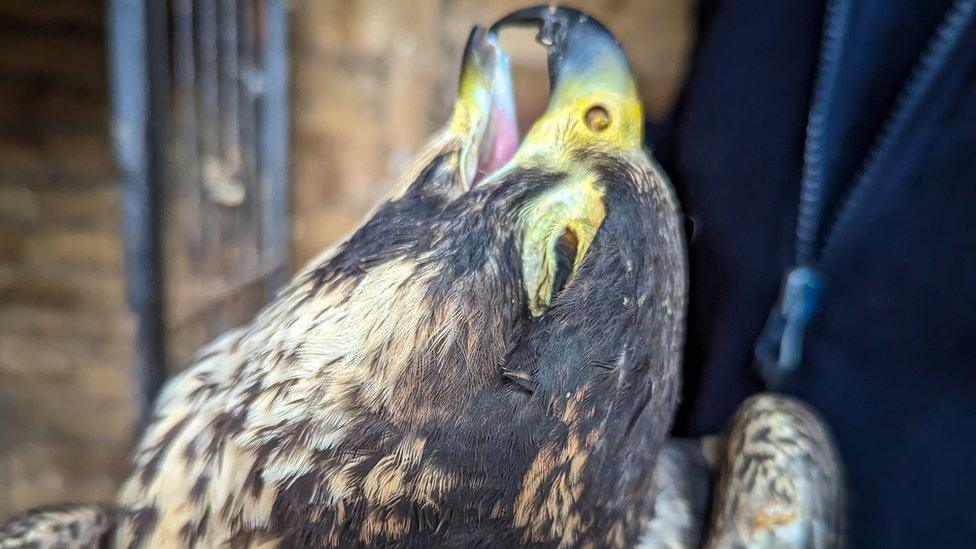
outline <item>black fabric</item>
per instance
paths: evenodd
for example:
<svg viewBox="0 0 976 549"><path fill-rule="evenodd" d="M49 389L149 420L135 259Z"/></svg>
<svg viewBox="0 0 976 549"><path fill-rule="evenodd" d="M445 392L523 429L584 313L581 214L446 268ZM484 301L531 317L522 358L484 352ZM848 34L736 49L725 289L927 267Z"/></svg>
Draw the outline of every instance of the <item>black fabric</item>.
<svg viewBox="0 0 976 549"><path fill-rule="evenodd" d="M976 536L976 339L976 28L970 28L902 140L882 167L878 188L838 244L820 311L806 334L803 363L789 382L789 391L813 403L832 425L847 466L851 496L851 547L966 547ZM686 360L685 400L675 431L698 436L720 430L742 399L763 387L752 369L752 348L778 293L782 277L792 263L806 121L819 52L824 10L823 0L702 2L701 23L692 69L671 122L650 132L656 153L676 185L691 228L691 302ZM828 110L828 182L833 206L848 187L910 71L951 2L947 0L870 0L855 2L840 74L840 92Z"/></svg>

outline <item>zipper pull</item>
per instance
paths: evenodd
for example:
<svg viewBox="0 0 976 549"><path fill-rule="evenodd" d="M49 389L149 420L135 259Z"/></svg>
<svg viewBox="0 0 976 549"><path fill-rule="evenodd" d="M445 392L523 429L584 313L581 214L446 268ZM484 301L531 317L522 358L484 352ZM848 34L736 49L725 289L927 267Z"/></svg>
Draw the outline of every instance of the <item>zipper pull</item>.
<svg viewBox="0 0 976 549"><path fill-rule="evenodd" d="M784 379L797 368L802 357L802 346L807 325L817 311L824 283L824 276L809 266L799 266L792 269L785 278L779 301L773 309L755 347L755 356L759 373L769 389L776 389Z"/></svg>

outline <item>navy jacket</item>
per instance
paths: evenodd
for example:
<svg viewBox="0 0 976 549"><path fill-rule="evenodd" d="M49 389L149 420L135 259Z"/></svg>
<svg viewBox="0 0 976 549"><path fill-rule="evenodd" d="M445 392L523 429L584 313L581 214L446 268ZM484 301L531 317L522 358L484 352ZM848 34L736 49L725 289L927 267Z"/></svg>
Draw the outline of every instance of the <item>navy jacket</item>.
<svg viewBox="0 0 976 549"><path fill-rule="evenodd" d="M850 541L852 547L969 547L976 538L976 21L971 0L830 0L831 17L825 17L824 0L701 2L698 41L688 80L670 124L650 130L655 152L674 181L689 220L691 292L684 403L675 431L696 435L720 431L738 403L764 386L754 367L754 347L779 294L785 273L797 263L797 222L810 106L820 104L819 149L805 153L818 159L822 209L813 250L830 238L829 253L809 261L824 281L817 308L804 333L801 364L785 381L784 390L811 402L832 425L846 465L850 492ZM825 22L842 38L829 66L831 90L823 91L822 47ZM847 195L864 180L854 205Z"/></svg>

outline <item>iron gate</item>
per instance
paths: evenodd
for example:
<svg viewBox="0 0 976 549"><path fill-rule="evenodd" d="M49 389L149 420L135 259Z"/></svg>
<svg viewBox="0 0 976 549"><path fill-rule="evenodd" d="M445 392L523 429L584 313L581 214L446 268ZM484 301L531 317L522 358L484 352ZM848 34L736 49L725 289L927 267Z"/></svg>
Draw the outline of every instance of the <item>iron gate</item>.
<svg viewBox="0 0 976 549"><path fill-rule="evenodd" d="M110 58L113 101L113 141L123 176L123 210L129 302L137 318L135 378L143 414L168 373L187 362L191 353L215 335L247 320L279 284L285 272L289 246L287 163L288 154L287 51L287 0L112 0L109 5Z"/></svg>

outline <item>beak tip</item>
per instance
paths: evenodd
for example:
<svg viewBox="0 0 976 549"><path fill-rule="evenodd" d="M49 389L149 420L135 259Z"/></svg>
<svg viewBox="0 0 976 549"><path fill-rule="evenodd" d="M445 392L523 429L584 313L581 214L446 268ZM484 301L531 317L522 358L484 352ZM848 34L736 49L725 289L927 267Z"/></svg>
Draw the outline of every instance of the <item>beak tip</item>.
<svg viewBox="0 0 976 549"><path fill-rule="evenodd" d="M625 54L616 37L598 20L587 13L571 8L546 5L537 5L510 13L491 26L489 32L497 33L499 29L512 25L534 25L538 27L537 41L547 49L551 89L555 94L563 81L573 80L606 89L615 89L623 94L633 95L636 89Z"/></svg>
<svg viewBox="0 0 976 549"><path fill-rule="evenodd" d="M483 66L487 60L486 57L490 53L485 41L486 32L485 28L480 26L474 26L470 32L464 50L462 65L466 67L476 63L479 66Z"/></svg>

